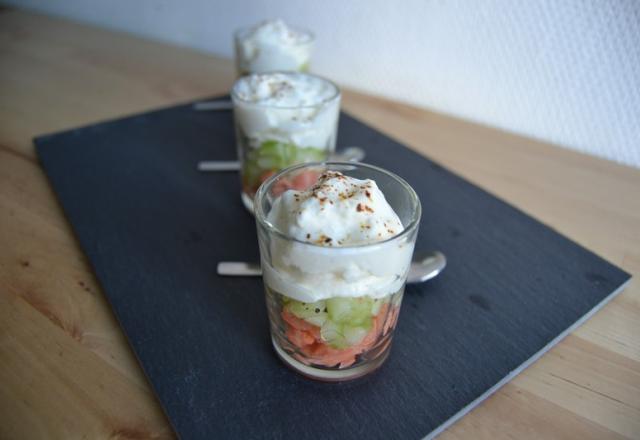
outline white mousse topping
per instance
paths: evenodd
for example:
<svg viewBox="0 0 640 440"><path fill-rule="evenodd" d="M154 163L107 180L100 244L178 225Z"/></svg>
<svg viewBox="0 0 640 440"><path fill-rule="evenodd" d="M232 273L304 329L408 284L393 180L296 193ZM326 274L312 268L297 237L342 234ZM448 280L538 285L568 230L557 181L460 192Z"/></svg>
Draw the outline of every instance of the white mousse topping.
<svg viewBox="0 0 640 440"><path fill-rule="evenodd" d="M298 45L309 41L311 37L308 33L298 31L289 27L282 19L276 19L272 20L266 20L259 23L247 31L243 38L243 42L252 43L255 45L264 44L268 44L289 46Z"/></svg>
<svg viewBox="0 0 640 440"><path fill-rule="evenodd" d="M278 19L265 21L238 34L236 45L238 64L242 72L295 71L299 71L308 69L312 48L313 38L311 34L307 32L298 31L287 26L283 21Z"/></svg>
<svg viewBox="0 0 640 440"><path fill-rule="evenodd" d="M276 236L271 242L272 267L263 262L265 280L272 289L303 302L312 302L336 296L352 297L363 296L381 297L397 292L403 285L413 251L413 244L404 239L388 240L404 230L402 223L374 181L356 179L334 171L326 171L309 191L287 191L276 199L266 220L282 233L299 241L286 240Z"/></svg>
<svg viewBox="0 0 640 440"><path fill-rule="evenodd" d="M269 221L284 233L299 240L331 247L362 245L384 240L398 234L404 229L400 220L374 181L355 179L334 171L326 171L320 178L315 186L307 191L288 191L275 201L269 216Z"/></svg>
<svg viewBox="0 0 640 440"><path fill-rule="evenodd" d="M330 99L338 93L337 88L330 82L319 77L298 73L271 73L269 74L255 74L242 78L235 83L234 90L236 96L245 101L268 106L288 108L293 107L314 106Z"/></svg>
<svg viewBox="0 0 640 440"><path fill-rule="evenodd" d="M299 147L310 147L320 149L332 149L335 142L336 129L340 105L340 92L334 84L320 77L302 73L268 73L266 74L254 74L238 79L233 88L234 116L243 136L247 138L250 148L257 148L266 140L273 140L294 144Z"/></svg>

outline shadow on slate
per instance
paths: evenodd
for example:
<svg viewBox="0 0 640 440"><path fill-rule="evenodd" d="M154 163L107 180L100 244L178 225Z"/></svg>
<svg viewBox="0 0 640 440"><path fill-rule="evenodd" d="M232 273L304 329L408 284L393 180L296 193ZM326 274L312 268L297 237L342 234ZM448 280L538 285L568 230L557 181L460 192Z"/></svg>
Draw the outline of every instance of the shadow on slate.
<svg viewBox="0 0 640 440"><path fill-rule="evenodd" d="M423 217L416 249L442 249L450 264L441 276L427 284L408 286L390 358L380 370L369 377L342 384L317 383L298 376L279 362L271 348L261 280L220 278L214 273L218 260L258 260L254 219L241 206L239 178L235 173L198 173L195 162L205 159L235 159L231 112L197 112L184 105L41 137L35 140L40 160L115 313L176 432L184 439L235 438L295 438L416 439L437 433L480 400L513 371L519 369L592 310L621 290L631 276L495 197L347 115L341 115L338 145L363 145L369 162L400 174L414 187L423 203Z"/></svg>

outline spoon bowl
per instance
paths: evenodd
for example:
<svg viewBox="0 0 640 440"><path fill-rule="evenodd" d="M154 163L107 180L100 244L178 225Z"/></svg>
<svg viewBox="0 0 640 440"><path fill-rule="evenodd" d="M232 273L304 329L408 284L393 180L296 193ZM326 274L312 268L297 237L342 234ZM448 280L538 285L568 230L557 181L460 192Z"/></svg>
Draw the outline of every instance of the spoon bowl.
<svg viewBox="0 0 640 440"><path fill-rule="evenodd" d="M446 266L447 261L445 255L439 251L430 251L432 252L415 253L410 267L407 279L407 283L411 284L424 282L433 278L443 271Z"/></svg>

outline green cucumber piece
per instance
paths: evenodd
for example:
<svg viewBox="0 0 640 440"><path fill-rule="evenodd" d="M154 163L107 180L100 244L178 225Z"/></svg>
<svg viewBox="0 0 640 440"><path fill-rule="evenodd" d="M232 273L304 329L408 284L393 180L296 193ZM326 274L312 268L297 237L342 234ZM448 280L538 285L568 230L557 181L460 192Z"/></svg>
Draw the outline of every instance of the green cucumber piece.
<svg viewBox="0 0 640 440"><path fill-rule="evenodd" d="M327 319L323 324L321 328L321 339L334 348L343 349L361 343L369 331L369 328L358 326L349 326L337 323L329 319Z"/></svg>
<svg viewBox="0 0 640 440"><path fill-rule="evenodd" d="M334 348L341 349L346 348L348 345L345 338L342 325L331 320L327 319L322 325L320 334L323 341L324 341L332 347Z"/></svg>
<svg viewBox="0 0 640 440"><path fill-rule="evenodd" d="M352 304L350 298L343 298L338 297L334 298L331 298L326 301L327 308L329 316L332 321L341 323L346 321L350 318L352 310L351 309Z"/></svg>
<svg viewBox="0 0 640 440"><path fill-rule="evenodd" d="M259 156L259 162L267 163L271 166L279 168L284 168L294 163L296 159L296 152L297 148L294 144L281 142L273 140L268 140L263 142L257 151Z"/></svg>
<svg viewBox="0 0 640 440"><path fill-rule="evenodd" d="M360 343L364 339L367 334L369 330L363 327L359 327L344 326L343 329L343 333L346 343L350 346L356 345Z"/></svg>
<svg viewBox="0 0 640 440"><path fill-rule="evenodd" d="M373 303L371 309L371 316L376 316L379 312L383 304L383 301L379 298L377 298L373 300Z"/></svg>
<svg viewBox="0 0 640 440"><path fill-rule="evenodd" d="M327 156L327 152L324 150L311 147L304 148L297 148L295 159L297 163L310 162L314 162L321 161L325 160Z"/></svg>
<svg viewBox="0 0 640 440"><path fill-rule="evenodd" d="M244 165L243 174L245 181L251 186L259 185L261 176L266 172L271 171L276 171L298 163L325 160L327 156L326 150L309 147L298 147L292 143L282 142L274 140L266 140L261 143L259 148L248 151Z"/></svg>
<svg viewBox="0 0 640 440"><path fill-rule="evenodd" d="M310 317L304 318L304 320L315 326L322 327L328 318L328 314L324 312L322 312Z"/></svg>
<svg viewBox="0 0 640 440"><path fill-rule="evenodd" d="M286 306L287 310L295 316L299 318L307 320L311 318L319 317L328 314L324 311L326 306L325 301L320 301L312 303L305 303L295 300L291 299Z"/></svg>
<svg viewBox="0 0 640 440"><path fill-rule="evenodd" d="M371 312L374 300L368 297L348 298L337 297L326 300L326 304L330 319L338 323L346 324L354 326L370 324L371 318Z"/></svg>

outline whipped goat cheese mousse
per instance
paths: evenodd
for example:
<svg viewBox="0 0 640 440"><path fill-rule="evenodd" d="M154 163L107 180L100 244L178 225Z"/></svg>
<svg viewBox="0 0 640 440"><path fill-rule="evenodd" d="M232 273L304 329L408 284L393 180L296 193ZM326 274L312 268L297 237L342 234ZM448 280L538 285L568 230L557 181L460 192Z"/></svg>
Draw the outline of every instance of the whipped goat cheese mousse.
<svg viewBox="0 0 640 440"><path fill-rule="evenodd" d="M314 302L334 297L357 297L366 295L377 299L396 292L400 289L409 266L414 246L401 243L390 243L350 248L355 245L369 245L386 240L405 230L397 216L373 180L359 180L334 171L327 171L320 176L316 185L306 191L286 191L275 201L267 219L274 227L298 241L273 240L271 250L272 264L265 266L265 280L281 293L302 302ZM309 247L299 241L318 245Z"/></svg>
<svg viewBox="0 0 640 440"><path fill-rule="evenodd" d="M242 193L245 204L251 211L253 197L260 184L272 175L284 168L300 163L325 160L335 148L341 94L337 86L326 79L310 74L286 72L248 75L237 80L232 89L232 96L237 145L241 166Z"/></svg>
<svg viewBox="0 0 640 440"><path fill-rule="evenodd" d="M310 377L326 380L342 380L360 376L376 368L386 358L397 318L416 239L421 210L418 198L409 185L397 176L370 165L330 163L302 165L290 168L265 182L256 195L256 214L264 282L274 347L281 358L295 369ZM298 179L301 174L316 176L304 189L293 189L286 183Z"/></svg>
<svg viewBox="0 0 640 440"><path fill-rule="evenodd" d="M262 21L251 28L238 30L234 37L236 65L239 76L251 73L260 73L274 71L293 71L304 72L308 70L315 37L309 32L290 27L281 19Z"/></svg>

